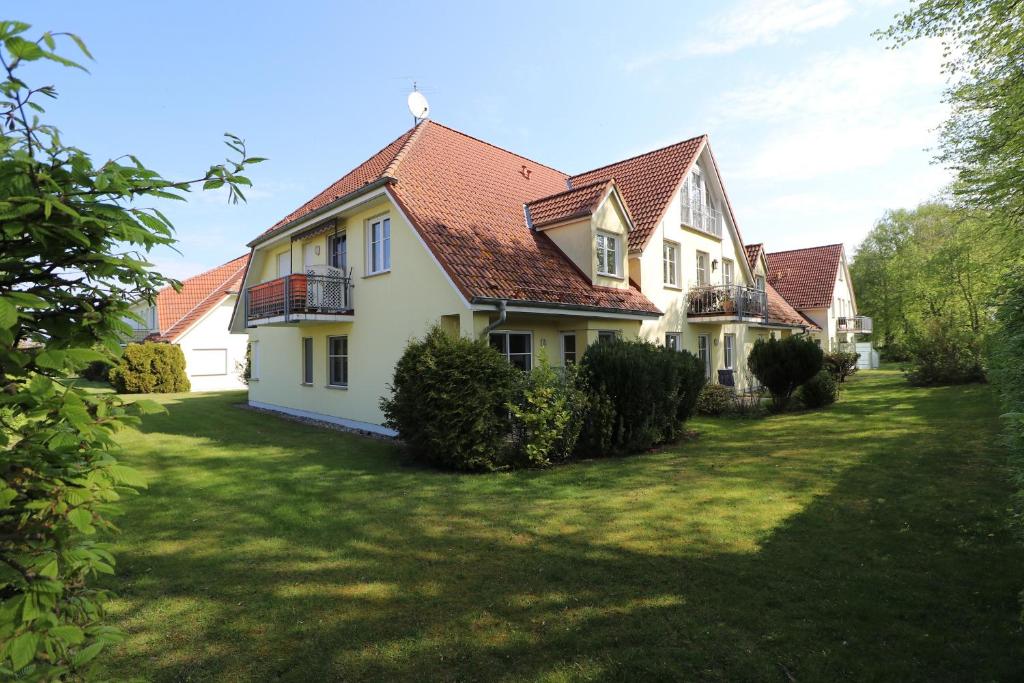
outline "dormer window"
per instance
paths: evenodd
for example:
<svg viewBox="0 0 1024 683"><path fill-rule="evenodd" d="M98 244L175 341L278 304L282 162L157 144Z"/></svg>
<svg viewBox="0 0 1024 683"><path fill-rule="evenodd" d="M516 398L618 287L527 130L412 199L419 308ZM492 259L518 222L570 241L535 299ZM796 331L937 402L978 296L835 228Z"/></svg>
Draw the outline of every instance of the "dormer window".
<svg viewBox="0 0 1024 683"><path fill-rule="evenodd" d="M604 233L597 233L596 239L597 273L603 275L617 277L621 276L619 265L619 239L612 235Z"/></svg>

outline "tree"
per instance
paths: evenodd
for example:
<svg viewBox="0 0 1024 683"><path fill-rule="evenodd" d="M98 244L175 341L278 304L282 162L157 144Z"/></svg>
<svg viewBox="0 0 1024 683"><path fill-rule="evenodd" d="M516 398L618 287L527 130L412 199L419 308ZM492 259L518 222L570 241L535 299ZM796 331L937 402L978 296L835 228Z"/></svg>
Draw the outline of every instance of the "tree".
<svg viewBox="0 0 1024 683"><path fill-rule="evenodd" d="M778 411L785 410L795 390L813 377L823 368L823 351L809 338L794 335L781 339L757 339L747 359L748 367L752 373L772 395L774 409Z"/></svg>
<svg viewBox="0 0 1024 683"><path fill-rule="evenodd" d="M0 589L0 677L45 680L80 678L91 659L121 635L102 621L106 593L91 585L97 574L114 572L114 558L99 537L115 529L109 518L119 497L144 485L141 475L115 460L114 432L156 407L142 400L128 406L113 398L87 394L71 377L92 362L116 363L133 300L151 300L169 280L151 269L143 254L156 246L174 244L173 227L165 215L142 202L183 199L194 184L207 189L227 188L230 202L245 198L240 188L251 184L241 171L262 159L247 156L243 140L229 134L226 141L236 160L212 166L196 180L170 181L130 156L96 165L87 153L64 142L57 128L39 120L46 113L38 100L57 96L54 86L31 87L19 74L26 63L43 60L74 68L83 67L56 52L58 40L70 40L89 58L84 42L72 34L45 33L35 41L24 37L30 26L19 22L0 22L2 81L0 85L0 353Z"/></svg>

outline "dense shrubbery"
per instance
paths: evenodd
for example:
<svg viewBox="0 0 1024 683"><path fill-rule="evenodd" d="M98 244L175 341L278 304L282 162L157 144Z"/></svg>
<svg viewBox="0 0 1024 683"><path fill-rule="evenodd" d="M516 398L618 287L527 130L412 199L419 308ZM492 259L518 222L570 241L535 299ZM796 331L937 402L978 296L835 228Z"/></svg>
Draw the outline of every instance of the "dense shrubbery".
<svg viewBox="0 0 1024 683"><path fill-rule="evenodd" d="M508 405L514 398L521 380L516 369L485 342L450 336L436 325L423 340L411 341L397 364L391 385L391 396L380 400L387 426L398 431L416 458L443 468L472 471L490 470L507 463L512 429Z"/></svg>
<svg viewBox="0 0 1024 683"><path fill-rule="evenodd" d="M109 380L119 393L167 393L186 392L190 390L190 383L185 371L185 358L180 346L163 343L145 342L127 345L119 363L109 371Z"/></svg>
<svg viewBox="0 0 1024 683"><path fill-rule="evenodd" d="M734 400L734 391L729 387L717 384L707 384L701 389L696 406L696 410L699 414L711 416L719 416L724 414L732 409Z"/></svg>
<svg viewBox="0 0 1024 683"><path fill-rule="evenodd" d="M748 367L752 373L771 394L774 409L778 411L785 410L795 390L813 377L821 370L823 362L823 352L813 341L803 336L791 336L780 340L774 339L758 339L748 357Z"/></svg>
<svg viewBox="0 0 1024 683"><path fill-rule="evenodd" d="M839 391L838 383L832 373L828 369L823 369L801 386L798 392L798 398L805 407L813 409L824 407L833 403L837 400Z"/></svg>
<svg viewBox="0 0 1024 683"><path fill-rule="evenodd" d="M946 321L935 319L925 324L922 330L912 335L909 347L911 368L907 373L907 378L910 383L920 386L969 383L985 381L985 374L981 361L981 353L977 337L968 331L955 327Z"/></svg>
<svg viewBox="0 0 1024 683"><path fill-rule="evenodd" d="M846 379L857 372L857 362L861 356L857 353L847 352L834 352L824 355L824 367L836 382L840 384L844 383Z"/></svg>
<svg viewBox="0 0 1024 683"><path fill-rule="evenodd" d="M694 355L641 341L616 341L590 345L581 360L581 370L591 393L591 410L585 425L583 445L588 455L605 455L643 451L659 444L672 442L681 437L684 421L692 415L705 380L703 365Z"/></svg>
<svg viewBox="0 0 1024 683"><path fill-rule="evenodd" d="M81 373L82 377L90 381L103 382L109 381L108 378L112 365L109 360L98 360L92 362L83 369Z"/></svg>
<svg viewBox="0 0 1024 683"><path fill-rule="evenodd" d="M448 469L484 471L507 466L541 467L579 456L592 456L636 452L680 438L684 421L692 414L704 380L702 364L692 354L676 352L644 342L612 342L590 346L578 368L552 368L542 356L531 373L521 373L484 342L452 337L435 326L422 341L411 342L396 367L389 397L380 399L387 426L398 431L417 459Z"/></svg>

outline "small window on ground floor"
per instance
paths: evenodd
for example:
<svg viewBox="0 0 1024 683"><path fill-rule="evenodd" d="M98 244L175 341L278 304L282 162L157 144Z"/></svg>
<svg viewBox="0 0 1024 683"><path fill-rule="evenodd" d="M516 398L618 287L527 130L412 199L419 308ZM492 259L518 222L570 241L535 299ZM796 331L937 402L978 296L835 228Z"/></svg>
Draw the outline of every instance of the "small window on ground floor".
<svg viewBox="0 0 1024 683"><path fill-rule="evenodd" d="M698 335L698 357L703 364L705 369L705 376L710 379L711 376L710 343L710 337L707 335Z"/></svg>
<svg viewBox="0 0 1024 683"><path fill-rule="evenodd" d="M676 332L671 332L665 334L665 346L675 351L681 351L681 334Z"/></svg>
<svg viewBox="0 0 1024 683"><path fill-rule="evenodd" d="M724 344L724 367L727 369L734 369L735 353L735 334L725 334L723 342Z"/></svg>
<svg viewBox="0 0 1024 683"><path fill-rule="evenodd" d="M575 364L577 360L576 334L572 332L561 333L561 348L563 365L567 366Z"/></svg>
<svg viewBox="0 0 1024 683"><path fill-rule="evenodd" d="M602 330L598 332L598 342L610 342L615 340L619 337L619 333L614 330Z"/></svg>
<svg viewBox="0 0 1024 683"><path fill-rule="evenodd" d="M511 364L525 371L532 370L532 334L528 332L491 332L490 337L490 345L504 355Z"/></svg>
<svg viewBox="0 0 1024 683"><path fill-rule="evenodd" d="M306 337L302 339L302 379L301 381L303 385L312 385L313 381L313 338Z"/></svg>
<svg viewBox="0 0 1024 683"><path fill-rule="evenodd" d="M343 387L348 387L348 364L349 358L347 336L332 336L327 338L328 386Z"/></svg>

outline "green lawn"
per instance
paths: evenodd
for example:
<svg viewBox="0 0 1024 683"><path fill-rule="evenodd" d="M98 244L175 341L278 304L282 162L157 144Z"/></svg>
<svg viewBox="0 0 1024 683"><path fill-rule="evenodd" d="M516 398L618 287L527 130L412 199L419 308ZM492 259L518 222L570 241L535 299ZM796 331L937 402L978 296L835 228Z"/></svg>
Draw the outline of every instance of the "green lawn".
<svg viewBox="0 0 1024 683"><path fill-rule="evenodd" d="M581 463L552 470L488 475L450 475L410 466L392 444L310 427L235 407L242 393L162 397L171 413L147 417L142 431L124 434L125 460L149 474L151 489L124 505L112 618L130 633L127 642L104 656L103 676L163 680L660 680L1021 680L1024 676L1024 643L1016 594L1024 585L1024 554L1003 527L1009 489L1004 477L996 404L988 386L912 390L893 370L858 375L833 409L754 421L695 419L699 439L649 456Z"/></svg>

